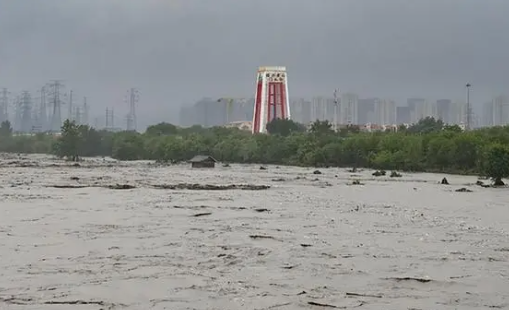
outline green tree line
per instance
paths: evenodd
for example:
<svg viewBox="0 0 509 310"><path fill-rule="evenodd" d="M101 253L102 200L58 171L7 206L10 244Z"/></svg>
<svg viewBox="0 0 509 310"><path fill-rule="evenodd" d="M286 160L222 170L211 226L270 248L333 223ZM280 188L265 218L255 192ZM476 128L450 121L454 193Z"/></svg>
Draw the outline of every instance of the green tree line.
<svg viewBox="0 0 509 310"><path fill-rule="evenodd" d="M189 128L181 128L168 123L162 123L151 126L143 133L125 131L114 133L100 130L66 121L62 127L62 136L45 134L27 135L13 135L8 121L0 125L0 152L31 153L48 153L74 161L84 156L109 156L121 160L155 160L163 162L181 162L199 154L210 155L223 162L272 164L323 167L363 167L376 169L425 172L463 173L484 175L498 179L509 177L509 126L485 128L464 132L457 126L448 126L432 118L427 118L408 128L402 127L397 131L367 133L354 126L343 128L336 133L328 121L316 121L308 128L289 120L275 120L267 125L268 134L254 134L234 128L193 126Z"/></svg>

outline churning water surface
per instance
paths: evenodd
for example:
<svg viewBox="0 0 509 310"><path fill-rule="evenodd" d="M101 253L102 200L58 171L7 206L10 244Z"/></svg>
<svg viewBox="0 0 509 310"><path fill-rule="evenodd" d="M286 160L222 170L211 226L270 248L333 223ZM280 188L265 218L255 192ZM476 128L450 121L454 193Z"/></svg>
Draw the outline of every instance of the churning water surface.
<svg viewBox="0 0 509 310"><path fill-rule="evenodd" d="M371 177L372 171L349 172L345 169L321 169L322 174L312 174L315 169L270 166L265 171L254 165L235 165L210 169L192 169L187 165L163 167L146 162L120 162L89 159L76 166L39 155L22 158L3 154L0 168L0 309L94 309L216 309L220 310L255 309L470 309L509 308L509 189L494 189L475 186L476 177L447 176L451 186L437 184L445 175L423 174L404 174L401 178ZM199 188L205 185L271 185L269 189L247 190L238 188L205 190ZM172 186L181 183L199 184L189 189L189 185ZM354 179L360 180L363 185L350 185ZM455 192L460 188L467 188L473 192Z"/></svg>

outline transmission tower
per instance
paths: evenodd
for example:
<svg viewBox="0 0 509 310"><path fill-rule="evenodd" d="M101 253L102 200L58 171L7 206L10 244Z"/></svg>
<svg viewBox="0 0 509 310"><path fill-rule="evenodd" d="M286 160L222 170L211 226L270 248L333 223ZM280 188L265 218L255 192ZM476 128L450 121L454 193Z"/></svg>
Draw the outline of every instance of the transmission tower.
<svg viewBox="0 0 509 310"><path fill-rule="evenodd" d="M32 101L30 93L27 91L23 91L20 98L18 102L19 112L19 118L20 122L19 131L26 133L32 132Z"/></svg>
<svg viewBox="0 0 509 310"><path fill-rule="evenodd" d="M22 128L21 106L20 101L21 103L21 99L20 95L17 95L13 102L14 104L14 117L13 130L16 132L20 132Z"/></svg>
<svg viewBox="0 0 509 310"><path fill-rule="evenodd" d="M105 123L105 129L108 130L113 130L114 128L114 112L113 108L111 109L106 108Z"/></svg>
<svg viewBox="0 0 509 310"><path fill-rule="evenodd" d="M72 121L76 122L76 124L81 125L82 123L82 115L81 108L82 107L78 106L74 108L74 113L75 111Z"/></svg>
<svg viewBox="0 0 509 310"><path fill-rule="evenodd" d="M67 119L69 119L69 121L73 121L74 113L73 108L74 110L73 103L73 90L70 90L69 95L69 102L68 111L68 115Z"/></svg>
<svg viewBox="0 0 509 310"><path fill-rule="evenodd" d="M82 110L82 118L81 120L83 125L89 125L89 107L87 101L87 97L84 97L83 105Z"/></svg>
<svg viewBox="0 0 509 310"><path fill-rule="evenodd" d="M9 98L9 93L6 87L1 89L0 100L0 123L5 121L9 120L8 110Z"/></svg>
<svg viewBox="0 0 509 310"><path fill-rule="evenodd" d="M95 117L94 120L94 124L93 128L98 129L99 129L99 119L100 121L99 117Z"/></svg>
<svg viewBox="0 0 509 310"><path fill-rule="evenodd" d="M40 99L39 110L38 121L40 128L41 131L45 131L49 130L48 125L47 105L46 104L46 88L47 87L43 86L40 91L41 95Z"/></svg>
<svg viewBox="0 0 509 310"><path fill-rule="evenodd" d="M139 99L139 92L136 88L131 88L128 92L129 112L127 116L127 131L136 131L137 127L136 105L138 103Z"/></svg>
<svg viewBox="0 0 509 310"><path fill-rule="evenodd" d="M63 88L63 86L61 82L57 80L51 82L48 86L49 90L50 101L52 108L50 131L55 132L59 132L62 125L61 112L61 106L63 103L61 99L61 93L60 93Z"/></svg>

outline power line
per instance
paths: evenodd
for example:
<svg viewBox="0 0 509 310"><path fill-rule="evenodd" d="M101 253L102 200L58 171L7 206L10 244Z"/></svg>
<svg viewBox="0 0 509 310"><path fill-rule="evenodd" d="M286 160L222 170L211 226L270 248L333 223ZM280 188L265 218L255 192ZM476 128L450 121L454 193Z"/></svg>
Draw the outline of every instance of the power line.
<svg viewBox="0 0 509 310"><path fill-rule="evenodd" d="M2 88L1 90L0 103L0 122L3 122L9 120L8 110L9 98L9 93L7 88Z"/></svg>
<svg viewBox="0 0 509 310"><path fill-rule="evenodd" d="M106 108L105 123L105 129L108 130L113 130L114 128L114 111L112 107L112 109Z"/></svg>
<svg viewBox="0 0 509 310"><path fill-rule="evenodd" d="M73 96L73 90L70 90L69 95L69 102L68 111L68 115L67 119L71 121L75 119L72 118L74 117Z"/></svg>
<svg viewBox="0 0 509 310"><path fill-rule="evenodd" d="M32 131L32 102L30 93L27 91L23 91L20 98L18 102L19 108L19 121L20 119L19 131L27 133Z"/></svg>
<svg viewBox="0 0 509 310"><path fill-rule="evenodd" d="M84 97L83 99L83 103L82 120L81 120L83 125L89 125L89 108L87 100L87 97Z"/></svg>
<svg viewBox="0 0 509 310"><path fill-rule="evenodd" d="M40 128L41 131L45 131L49 130L48 121L47 109L46 100L46 92L47 90L45 86L43 86L40 91L41 94L39 108L39 113L38 120Z"/></svg>
<svg viewBox="0 0 509 310"><path fill-rule="evenodd" d="M63 86L62 81L55 80L48 85L51 105L52 105L52 113L51 120L50 131L55 132L59 132L62 125L61 112L61 106L63 103L61 99L61 95L60 93Z"/></svg>
<svg viewBox="0 0 509 310"><path fill-rule="evenodd" d="M127 117L127 128L125 128L129 131L136 131L137 127L137 123L136 106L139 100L139 91L135 88L131 88L128 92L129 111Z"/></svg>

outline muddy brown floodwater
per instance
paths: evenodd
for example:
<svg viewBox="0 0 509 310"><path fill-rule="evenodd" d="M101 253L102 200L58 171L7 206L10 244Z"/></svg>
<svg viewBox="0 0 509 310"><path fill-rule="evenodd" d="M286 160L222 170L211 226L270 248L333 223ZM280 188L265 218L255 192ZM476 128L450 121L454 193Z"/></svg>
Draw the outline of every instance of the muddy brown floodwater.
<svg viewBox="0 0 509 310"><path fill-rule="evenodd" d="M220 310L255 309L484 309L509 308L509 189L494 189L475 186L476 177L447 176L451 185L438 185L444 175L422 174L403 174L403 178L371 177L371 170L353 174L344 169L322 169L323 174L313 174L314 169L272 166L260 171L259 166L237 165L206 170L192 170L186 165L158 167L146 162L123 163L89 159L77 167L43 156L19 157L4 155L0 162L0 309L54 310L73 309L216 309ZM178 183L221 185L245 184L270 185L271 189L245 190L236 188L210 190L167 188ZM349 185L357 178L365 185ZM473 192L454 192L459 188L468 188Z"/></svg>

